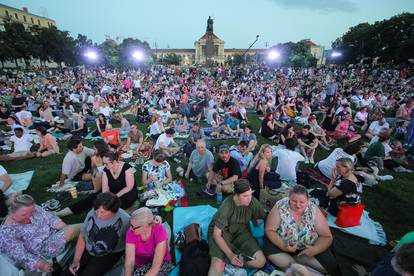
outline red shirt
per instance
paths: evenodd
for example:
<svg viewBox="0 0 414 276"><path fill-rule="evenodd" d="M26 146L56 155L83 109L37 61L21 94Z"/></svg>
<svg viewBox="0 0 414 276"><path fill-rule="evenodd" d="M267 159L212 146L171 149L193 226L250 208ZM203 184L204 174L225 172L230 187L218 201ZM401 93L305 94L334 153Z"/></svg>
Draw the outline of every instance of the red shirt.
<svg viewBox="0 0 414 276"><path fill-rule="evenodd" d="M114 145L118 145L119 137L120 134L118 130L116 129L111 129L113 130L105 131L102 133L102 137L105 139L108 139L108 143Z"/></svg>

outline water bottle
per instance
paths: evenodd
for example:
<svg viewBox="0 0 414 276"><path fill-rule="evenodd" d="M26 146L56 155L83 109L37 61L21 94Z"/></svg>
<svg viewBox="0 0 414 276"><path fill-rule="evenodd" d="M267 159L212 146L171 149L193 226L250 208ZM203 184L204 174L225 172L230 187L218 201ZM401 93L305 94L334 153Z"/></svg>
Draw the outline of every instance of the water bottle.
<svg viewBox="0 0 414 276"><path fill-rule="evenodd" d="M216 201L219 206L222 202L222 194L221 187L218 187L218 189L216 193Z"/></svg>

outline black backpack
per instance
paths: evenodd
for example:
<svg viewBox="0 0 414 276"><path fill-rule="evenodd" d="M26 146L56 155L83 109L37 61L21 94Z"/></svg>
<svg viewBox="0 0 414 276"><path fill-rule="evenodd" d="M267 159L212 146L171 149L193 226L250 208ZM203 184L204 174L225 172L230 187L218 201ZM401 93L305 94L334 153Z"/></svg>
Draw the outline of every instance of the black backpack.
<svg viewBox="0 0 414 276"><path fill-rule="evenodd" d="M211 259L209 253L209 249L208 245L206 241L201 239L202 240L195 240L190 243L186 244L182 250L182 255L180 263L180 271L179 276L206 276L209 270Z"/></svg>

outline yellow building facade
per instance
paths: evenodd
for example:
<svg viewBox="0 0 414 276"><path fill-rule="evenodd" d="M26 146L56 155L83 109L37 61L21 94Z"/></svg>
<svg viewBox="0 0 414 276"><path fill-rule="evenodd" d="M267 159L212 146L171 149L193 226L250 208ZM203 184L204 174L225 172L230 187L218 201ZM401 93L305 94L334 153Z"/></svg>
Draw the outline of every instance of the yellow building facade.
<svg viewBox="0 0 414 276"><path fill-rule="evenodd" d="M36 15L29 12L25 7L20 10L6 5L0 4L0 28L4 29L3 22L9 19L10 20L19 22L23 24L27 28L36 25L42 27L47 27L56 26L56 22L49 18L41 16Z"/></svg>

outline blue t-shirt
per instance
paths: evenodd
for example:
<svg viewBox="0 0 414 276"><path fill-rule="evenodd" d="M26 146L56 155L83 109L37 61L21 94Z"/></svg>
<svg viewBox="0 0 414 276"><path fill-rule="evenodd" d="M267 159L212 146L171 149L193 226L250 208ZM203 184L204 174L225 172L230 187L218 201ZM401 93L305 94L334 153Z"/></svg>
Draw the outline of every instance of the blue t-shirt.
<svg viewBox="0 0 414 276"><path fill-rule="evenodd" d="M233 119L232 121L230 116L226 121L226 124L229 125L232 130L236 130L238 125L240 125L240 121L238 119L234 120Z"/></svg>

